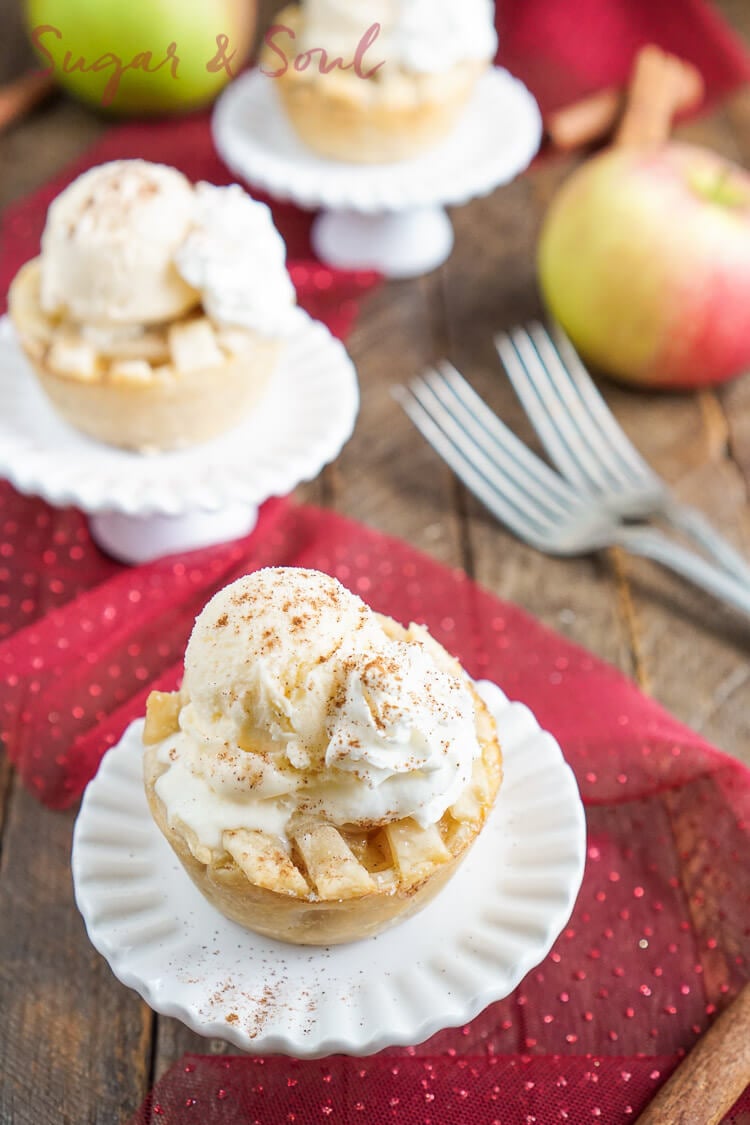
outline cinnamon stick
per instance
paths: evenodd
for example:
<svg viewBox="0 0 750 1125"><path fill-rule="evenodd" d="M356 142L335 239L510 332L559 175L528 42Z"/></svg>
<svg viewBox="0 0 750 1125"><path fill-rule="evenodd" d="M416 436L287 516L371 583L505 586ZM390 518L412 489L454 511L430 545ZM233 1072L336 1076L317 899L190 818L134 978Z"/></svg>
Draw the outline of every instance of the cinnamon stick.
<svg viewBox="0 0 750 1125"><path fill-rule="evenodd" d="M644 147L661 144L669 138L673 119L678 112L695 105L703 98L704 86L701 74L693 65L664 52L658 47L651 45L641 49L637 56L629 87L626 108L614 140L615 146L637 146Z"/></svg>
<svg viewBox="0 0 750 1125"><path fill-rule="evenodd" d="M703 1036L638 1119L635 1125L717 1125L721 1121L750 1082L750 982Z"/></svg>
<svg viewBox="0 0 750 1125"><path fill-rule="evenodd" d="M30 71L0 88L0 131L23 118L53 90L55 84L52 76L42 71Z"/></svg>
<svg viewBox="0 0 750 1125"><path fill-rule="evenodd" d="M546 130L549 138L555 147L564 151L571 151L607 137L613 130L625 103L625 90L611 87L592 94L549 115L546 121Z"/></svg>

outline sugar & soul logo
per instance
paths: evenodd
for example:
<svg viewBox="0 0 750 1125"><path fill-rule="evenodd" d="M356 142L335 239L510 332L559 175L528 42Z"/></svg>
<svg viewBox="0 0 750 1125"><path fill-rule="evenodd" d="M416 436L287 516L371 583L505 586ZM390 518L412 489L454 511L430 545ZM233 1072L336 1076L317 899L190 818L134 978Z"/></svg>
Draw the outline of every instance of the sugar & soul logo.
<svg viewBox="0 0 750 1125"><path fill-rule="evenodd" d="M33 27L30 37L38 53L48 63L44 74L98 73L107 71L108 77L100 99L103 106L112 105L123 77L129 71L140 71L151 74L164 70L175 80L179 80L181 63L176 40L169 43L160 57L150 50L139 51L128 59L114 51L108 51L94 58L89 58L68 48L57 58L52 45L63 46L63 32L51 23ZM274 24L265 32L264 43L280 64L274 70L261 65L260 71L269 78L281 78L291 66L299 73L315 65L322 75L336 69L353 72L358 78L370 79L385 65L383 61L368 67L364 58L378 39L381 27L379 23L373 23L363 34L350 61L338 56L331 58L325 48L317 47L295 53L293 47L296 35L293 29L283 24ZM236 76L232 64L237 51L230 51L229 36L219 33L215 38L216 48L212 57L206 60L205 69L211 73L225 72L231 78ZM291 39L292 49L282 40L283 35Z"/></svg>
<svg viewBox="0 0 750 1125"><path fill-rule="evenodd" d="M260 67L261 72L271 78L279 78L286 74L291 64L299 73L316 64L321 74L329 74L333 69L346 70L353 70L357 77L367 79L372 77L386 64L382 61L366 70L365 66L365 56L378 39L381 28L380 23L374 23L364 32L357 45L350 61L346 62L342 56L331 57L323 47L316 47L294 54L284 48L278 40L283 33L294 42L297 37L293 29L283 24L274 24L265 32L264 41L267 48L276 55L280 63L278 69L270 70L264 66Z"/></svg>
<svg viewBox="0 0 750 1125"><path fill-rule="evenodd" d="M180 58L176 41L172 41L165 49L163 56L156 60L151 50L139 52L127 59L112 51L106 52L94 59L88 59L67 49L59 62L60 71L66 75L76 71L97 73L109 70L109 76L101 97L102 105L107 106L112 103L118 91L123 75L130 70L138 70L151 74L166 68L172 78L179 79ZM49 64L44 73L52 76L57 72L58 62L49 47L50 37L62 42L63 34L57 26L47 24L34 27L31 33L32 42L39 53ZM216 49L214 56L205 63L206 71L214 74L224 69L231 78L235 75L231 65L236 53L229 51L229 40L226 35L220 34L215 37Z"/></svg>

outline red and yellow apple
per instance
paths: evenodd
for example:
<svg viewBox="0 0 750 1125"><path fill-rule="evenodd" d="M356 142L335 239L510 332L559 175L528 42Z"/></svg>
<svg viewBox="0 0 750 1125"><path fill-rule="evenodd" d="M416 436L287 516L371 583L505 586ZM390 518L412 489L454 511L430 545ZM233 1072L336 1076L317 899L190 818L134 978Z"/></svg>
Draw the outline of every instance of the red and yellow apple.
<svg viewBox="0 0 750 1125"><path fill-rule="evenodd" d="M169 113L192 109L210 102L244 63L253 42L258 0L25 0L26 21L39 58L65 89L86 102L122 113Z"/></svg>
<svg viewBox="0 0 750 1125"><path fill-rule="evenodd" d="M540 286L550 313L558 320L585 360L613 377L635 384L678 389L719 383L750 369L750 174L710 150L672 142L656 150L610 149L584 163L564 184L550 205L539 240L538 267Z"/></svg>

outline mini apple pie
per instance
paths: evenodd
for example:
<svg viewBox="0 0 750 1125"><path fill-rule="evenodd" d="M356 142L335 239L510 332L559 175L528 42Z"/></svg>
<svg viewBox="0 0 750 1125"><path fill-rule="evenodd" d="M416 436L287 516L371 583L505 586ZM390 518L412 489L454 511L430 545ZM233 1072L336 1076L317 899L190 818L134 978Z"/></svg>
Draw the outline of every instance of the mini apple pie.
<svg viewBox="0 0 750 1125"><path fill-rule="evenodd" d="M274 75L281 103L295 131L309 147L324 156L346 162L385 163L409 158L441 141L454 126L495 53L494 5L487 0L378 0L303 0L302 4L283 8L266 40L261 62L265 74Z"/></svg>
<svg viewBox="0 0 750 1125"><path fill-rule="evenodd" d="M139 161L120 161L98 167L80 177L54 201L48 213L40 256L23 266L9 291L9 310L18 338L50 401L63 418L83 432L108 444L144 451L173 449L207 440L237 424L252 409L265 390L290 327L295 294L284 264L285 248L265 206L250 199L240 187L217 188L207 184L192 185L175 169Z"/></svg>
<svg viewBox="0 0 750 1125"><path fill-rule="evenodd" d="M186 652L184 681L180 692L150 694L144 733L144 774L147 797L155 821L204 896L228 917L263 935L300 944L336 944L370 936L422 908L446 883L484 826L502 779L501 754L492 718L462 668L420 626L405 628L375 613L332 578L314 571L274 567L239 580L215 596L199 616Z"/></svg>

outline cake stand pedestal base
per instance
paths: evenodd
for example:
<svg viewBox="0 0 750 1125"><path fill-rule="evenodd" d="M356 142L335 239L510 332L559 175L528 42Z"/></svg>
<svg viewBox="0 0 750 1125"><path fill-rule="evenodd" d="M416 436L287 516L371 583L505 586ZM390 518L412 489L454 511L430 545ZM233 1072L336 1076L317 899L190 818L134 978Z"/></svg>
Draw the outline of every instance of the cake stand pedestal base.
<svg viewBox="0 0 750 1125"><path fill-rule="evenodd" d="M428 272L443 264L452 249L454 234L444 207L459 207L510 182L532 161L542 138L542 120L536 101L522 83L502 68L490 67L480 78L473 95L451 132L432 148L407 160L368 165L326 159L306 147L294 132L278 95L277 84L257 70L247 72L228 85L215 105L212 118L213 137L218 153L234 173L271 195L307 209L323 209L313 228L313 247L321 259L335 267L373 269L390 278L412 278Z"/></svg>
<svg viewBox="0 0 750 1125"><path fill-rule="evenodd" d="M89 523L92 536L100 548L119 561L131 565L145 563L166 555L188 551L243 537L255 527L259 509L253 505L235 504L215 512L197 511L177 516L158 515L148 516L131 516L117 512L104 512L91 515Z"/></svg>
<svg viewBox="0 0 750 1125"><path fill-rule="evenodd" d="M453 227L444 209L438 206L425 206L372 214L346 210L324 210L315 220L312 230L312 245L318 257L334 267L353 269L374 269L389 278L400 279L417 277L440 266L450 255L454 241Z"/></svg>

